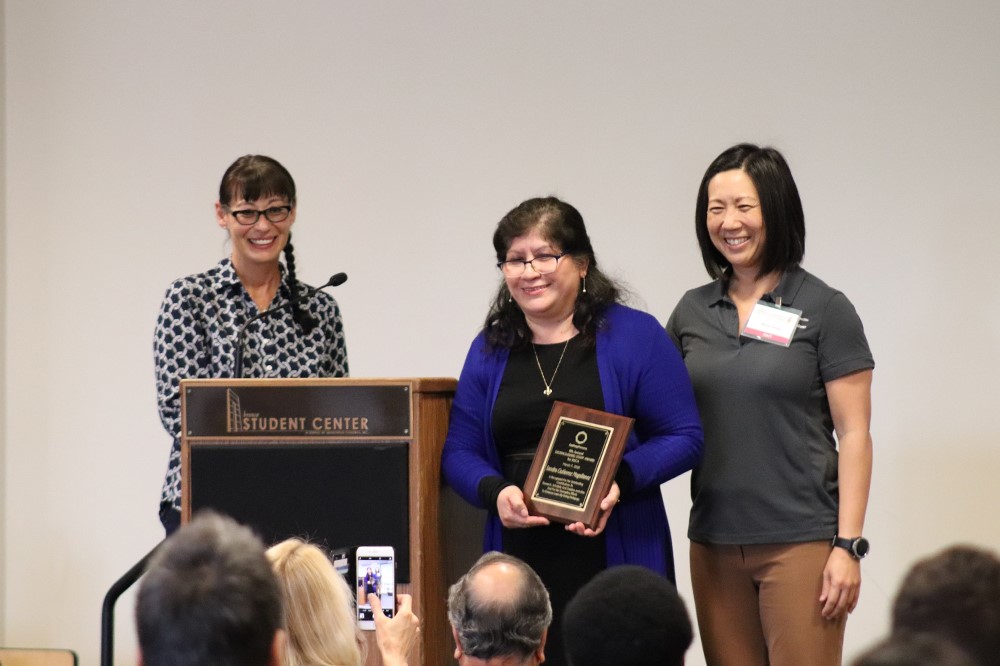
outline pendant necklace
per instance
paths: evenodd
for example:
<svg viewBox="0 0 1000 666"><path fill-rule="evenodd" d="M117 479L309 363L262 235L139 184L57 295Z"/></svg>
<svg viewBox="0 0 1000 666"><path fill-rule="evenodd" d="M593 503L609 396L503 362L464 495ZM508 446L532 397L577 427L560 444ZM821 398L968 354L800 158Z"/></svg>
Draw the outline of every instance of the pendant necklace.
<svg viewBox="0 0 1000 666"><path fill-rule="evenodd" d="M551 380L547 380L546 378L539 359L536 348L534 343L532 343L532 347L536 362L539 371L545 387L543 395L548 396L552 394L552 390L551 386L554 381L564 356L570 340L567 340L561 353L554 371L552 375Z"/></svg>

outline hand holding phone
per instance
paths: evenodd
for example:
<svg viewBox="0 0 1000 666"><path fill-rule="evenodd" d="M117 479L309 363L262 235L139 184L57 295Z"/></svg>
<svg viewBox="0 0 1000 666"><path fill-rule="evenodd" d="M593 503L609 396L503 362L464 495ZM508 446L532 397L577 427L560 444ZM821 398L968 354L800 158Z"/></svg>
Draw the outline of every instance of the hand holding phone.
<svg viewBox="0 0 1000 666"><path fill-rule="evenodd" d="M373 609L373 617L376 628L376 640L384 666L407 666L409 662L409 655L418 638L420 631L420 619L412 612L412 597L407 594L400 594L398 611L395 617L390 619L384 615L378 595L370 595L369 601Z"/></svg>
<svg viewBox="0 0 1000 666"><path fill-rule="evenodd" d="M390 546L359 546L356 552L356 562L357 614L359 627L364 630L374 630L375 626L372 606L368 603L369 595L375 595L379 600L379 606L383 614L389 618L393 617L396 603L394 549Z"/></svg>

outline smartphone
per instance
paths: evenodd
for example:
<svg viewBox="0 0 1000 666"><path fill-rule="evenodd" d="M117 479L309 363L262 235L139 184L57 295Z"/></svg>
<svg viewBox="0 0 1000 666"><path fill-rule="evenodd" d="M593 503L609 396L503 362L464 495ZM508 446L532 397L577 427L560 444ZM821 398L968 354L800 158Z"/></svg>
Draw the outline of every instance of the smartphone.
<svg viewBox="0 0 1000 666"><path fill-rule="evenodd" d="M354 564L354 549L348 548L340 548L342 549L331 550L330 555L335 571L343 577L349 589L352 585L353 577L352 564Z"/></svg>
<svg viewBox="0 0 1000 666"><path fill-rule="evenodd" d="M395 559L393 546L358 546L355 556L355 570L357 601L357 615L359 626L362 630L375 630L372 607L367 602L368 593L378 594L384 615L391 618L394 614L395 606Z"/></svg>

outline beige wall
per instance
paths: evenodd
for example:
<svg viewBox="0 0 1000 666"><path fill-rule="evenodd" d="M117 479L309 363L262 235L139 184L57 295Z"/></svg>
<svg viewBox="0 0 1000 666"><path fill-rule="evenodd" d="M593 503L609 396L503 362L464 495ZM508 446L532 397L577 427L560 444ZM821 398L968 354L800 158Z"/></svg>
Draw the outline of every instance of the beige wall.
<svg viewBox="0 0 1000 666"><path fill-rule="evenodd" d="M0 262L0 506L6 506L8 499L5 480L6 422L6 383L7 379L6 366L6 292L7 278L6 261L5 256ZM6 159L0 159L0 247L7 248L6 235ZM0 156L6 156L6 104L0 107ZM0 511L0 562L6 562L6 540L5 511ZM0 49L0 90L5 90L5 57L6 49ZM0 636L4 636L6 599L4 595L0 595ZM0 44L5 44L4 0L0 0ZM0 567L0 590L5 587L5 567Z"/></svg>
<svg viewBox="0 0 1000 666"><path fill-rule="evenodd" d="M457 375L497 279L489 244L493 225L507 209L530 195L557 193L583 210L602 264L632 287L638 304L664 321L684 290L704 281L691 223L696 186L710 159L739 139L782 147L798 179L808 216L806 267L850 296L864 320L877 362L874 391L875 478L867 529L874 553L865 563L862 602L848 626L847 653L852 656L886 631L889 600L912 559L958 539L1000 547L1000 532L990 518L1000 469L994 383L1000 364L1000 310L996 306L995 156L999 154L1000 6L991 0L952 2L745 3L727 0L706 3L301 1L164 3L5 0L5 25L3 255L2 458L2 644L75 647L86 665L98 662L100 604L107 587L161 537L155 508L170 443L156 417L150 339L162 291L174 277L206 269L226 252L211 212L219 176L233 158L248 151L273 154L295 174L301 193L296 239L301 276L314 284L343 269L351 280L336 291L345 315L354 376ZM668 483L664 491L675 535L681 592L690 599L686 546L687 478ZM130 596L119 604L118 663L134 662Z"/></svg>

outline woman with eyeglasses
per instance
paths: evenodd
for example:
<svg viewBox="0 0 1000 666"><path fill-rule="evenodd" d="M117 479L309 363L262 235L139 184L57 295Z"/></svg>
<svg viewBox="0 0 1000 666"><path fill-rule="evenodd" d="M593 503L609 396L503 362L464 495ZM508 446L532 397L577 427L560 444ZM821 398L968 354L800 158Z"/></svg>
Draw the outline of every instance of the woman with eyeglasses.
<svg viewBox="0 0 1000 666"><path fill-rule="evenodd" d="M215 207L216 223L228 232L232 253L208 271L176 280L166 291L157 321L154 342L157 396L161 420L173 442L161 497L160 519L169 535L179 524L181 488L180 471L180 379L233 377L239 328L254 315L292 302L291 306L249 325L243 351L243 377L339 377L348 375L347 351L340 312L335 299L321 291L300 302L293 301L310 289L297 280L290 230L296 219L296 188L290 173L278 161L262 155L247 155L236 160L224 173Z"/></svg>
<svg viewBox="0 0 1000 666"><path fill-rule="evenodd" d="M692 476L692 506L689 524L691 576L703 649L708 665L840 665L846 618L859 601L862 559L869 549L862 535L872 469L871 385L874 363L860 318L848 298L800 267L805 247L804 213L797 188L785 158L773 148L741 143L722 152L705 171L697 196L695 226L703 262L713 281L684 294L666 326L688 365L705 428L705 457Z"/></svg>
<svg viewBox="0 0 1000 666"><path fill-rule="evenodd" d="M561 611L574 593L602 569L619 564L639 564L672 578L674 574L671 539L659 485L692 468L701 457L702 431L690 383L680 355L654 317L622 305L622 289L601 272L581 215L573 206L553 197L526 200L507 214L498 224L492 241L503 277L483 328L470 348L459 380L443 454L442 469L446 480L465 500L489 511L483 549L502 551L523 559L540 575L550 593L554 615L545 652L547 664L565 664L560 635ZM635 418L635 424L609 494L602 499L596 530L580 524L558 525L527 510L522 490L551 408L557 400Z"/></svg>

